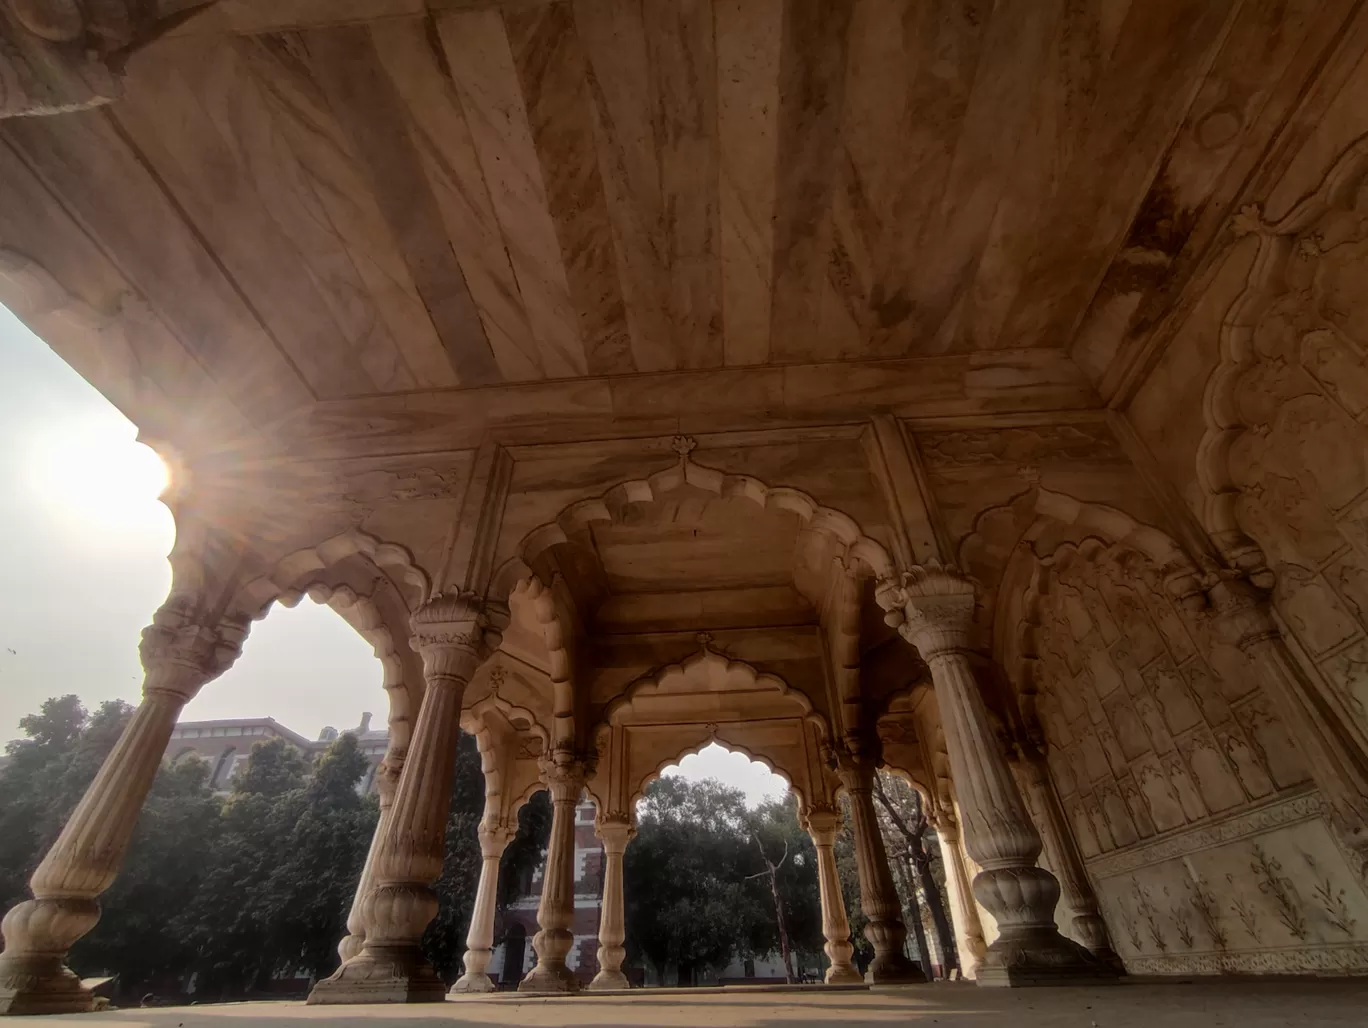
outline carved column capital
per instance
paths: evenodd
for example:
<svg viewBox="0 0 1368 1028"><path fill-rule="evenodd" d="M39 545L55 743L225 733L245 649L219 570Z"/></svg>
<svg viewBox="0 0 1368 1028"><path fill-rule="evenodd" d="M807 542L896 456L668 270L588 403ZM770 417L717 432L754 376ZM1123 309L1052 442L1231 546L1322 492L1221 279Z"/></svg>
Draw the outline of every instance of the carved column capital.
<svg viewBox="0 0 1368 1028"><path fill-rule="evenodd" d="M580 761L560 762L544 759L541 764L541 779L546 785L554 803L577 803L583 791L587 773L584 763Z"/></svg>
<svg viewBox="0 0 1368 1028"><path fill-rule="evenodd" d="M884 620L914 646L928 663L936 656L967 650L976 602L976 587L972 579L952 567L938 565L916 566L897 580L885 580L876 587L876 600L887 612Z"/></svg>
<svg viewBox="0 0 1368 1028"><path fill-rule="evenodd" d="M53 114L87 108L117 99L122 93L119 77L129 54L215 2L211 0L158 20L157 4L134 0L0 0L0 94L0 117Z"/></svg>
<svg viewBox="0 0 1368 1028"><path fill-rule="evenodd" d="M482 856L486 858L496 858L500 856L517 833L518 826L515 818L487 818L479 824L478 833Z"/></svg>
<svg viewBox="0 0 1368 1028"><path fill-rule="evenodd" d="M836 774L849 793L872 792L874 779L878 765L878 755L865 746L857 736L847 738L845 745L834 747L832 751Z"/></svg>
<svg viewBox="0 0 1368 1028"><path fill-rule="evenodd" d="M1246 653L1261 643L1280 638L1280 632L1272 616L1269 591L1258 586L1245 576L1237 574L1221 574L1207 590L1213 625L1222 639L1234 645Z"/></svg>
<svg viewBox="0 0 1368 1028"><path fill-rule="evenodd" d="M240 654L247 632L247 621L243 619L225 619L214 625L206 625L194 615L167 604L154 613L152 624L143 630L139 648L140 659L145 671L144 692L146 696L166 695L183 703L192 698L205 683L219 676L233 664Z"/></svg>
<svg viewBox="0 0 1368 1028"><path fill-rule="evenodd" d="M818 846L833 846L842 825L842 815L836 807L826 804L811 806L804 811L802 817L803 825Z"/></svg>
<svg viewBox="0 0 1368 1028"><path fill-rule="evenodd" d="M630 814L622 811L614 811L597 817L595 823L595 834L602 842L607 853L623 853L628 843L636 836L636 827Z"/></svg>
<svg viewBox="0 0 1368 1028"><path fill-rule="evenodd" d="M468 683L479 666L498 645L499 638L486 616L481 599L472 593L445 593L434 597L412 614L410 621L412 635L411 646L423 656L425 677L452 677Z"/></svg>

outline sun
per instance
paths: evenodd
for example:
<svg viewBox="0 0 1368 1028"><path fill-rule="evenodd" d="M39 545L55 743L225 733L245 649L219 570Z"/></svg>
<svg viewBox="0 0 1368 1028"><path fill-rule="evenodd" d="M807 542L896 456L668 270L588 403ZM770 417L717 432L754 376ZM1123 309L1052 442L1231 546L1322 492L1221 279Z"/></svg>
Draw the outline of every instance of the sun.
<svg viewBox="0 0 1368 1028"><path fill-rule="evenodd" d="M114 529L133 528L164 516L165 512L157 500L170 483L167 466L152 449L136 441L136 428L121 418L93 418L86 422L56 427L34 438L28 462L33 486L47 505L66 518Z"/></svg>

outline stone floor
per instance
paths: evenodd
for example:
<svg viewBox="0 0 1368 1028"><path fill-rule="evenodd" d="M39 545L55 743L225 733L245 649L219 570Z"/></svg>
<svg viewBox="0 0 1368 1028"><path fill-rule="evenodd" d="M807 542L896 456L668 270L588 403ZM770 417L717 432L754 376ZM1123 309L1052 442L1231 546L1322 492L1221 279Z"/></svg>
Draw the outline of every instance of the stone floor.
<svg viewBox="0 0 1368 1028"><path fill-rule="evenodd" d="M535 998L510 995L452 1001L440 1007L310 1007L293 1003L259 1003L117 1011L83 1015L14 1019L50 1027L101 1024L126 1028L236 1028L248 1024L276 1028L305 1028L322 1022L337 1028L368 1028L392 1024L408 1028L532 1028L538 1026L637 1028L820 1028L837 1025L858 1028L898 1025L955 1028L1276 1028L1290 1025L1368 1025L1368 981L1263 981L1252 982L1136 983L1107 988L1016 990L981 990L970 985L944 984L885 990L826 992L817 989L785 992L732 989L695 995L646 991L619 997Z"/></svg>

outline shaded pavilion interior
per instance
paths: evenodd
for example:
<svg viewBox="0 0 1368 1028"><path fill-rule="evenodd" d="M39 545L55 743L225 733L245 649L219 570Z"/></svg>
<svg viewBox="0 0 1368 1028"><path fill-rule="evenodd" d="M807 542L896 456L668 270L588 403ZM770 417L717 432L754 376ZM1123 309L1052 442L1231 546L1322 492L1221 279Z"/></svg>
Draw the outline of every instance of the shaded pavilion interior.
<svg viewBox="0 0 1368 1028"><path fill-rule="evenodd" d="M332 605L376 648L391 704L381 820L340 949L343 966L310 997L319 1005L442 1000L447 992L417 947L432 915L458 726L478 735L485 768L484 867L459 992L486 990L498 858L530 793L547 787L556 807L528 992L567 991L574 803L588 789L608 856L597 987L622 987L621 869L636 797L660 768L712 738L768 763L790 779L819 854L829 982L852 982L849 933L830 850L848 796L876 984L916 979L869 792L880 765L916 782L936 819L960 956L979 985L1097 984L1128 975L1363 974L1368 963L1368 14L1353 0L251 0L0 0L0 299L131 419L172 468L173 588L143 636L144 703L2 929L0 1012L80 1012L92 1001L63 963L70 945L93 927L180 708L233 662L254 620L305 594Z"/></svg>

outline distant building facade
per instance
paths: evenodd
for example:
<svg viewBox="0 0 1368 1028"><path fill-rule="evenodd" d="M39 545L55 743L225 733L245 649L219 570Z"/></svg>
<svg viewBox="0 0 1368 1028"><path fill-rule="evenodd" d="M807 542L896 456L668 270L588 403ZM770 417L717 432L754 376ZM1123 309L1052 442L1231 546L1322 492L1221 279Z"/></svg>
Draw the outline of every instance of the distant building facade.
<svg viewBox="0 0 1368 1028"><path fill-rule="evenodd" d="M341 733L331 726L324 728L317 739L311 740L268 717L181 722L175 726L165 752L166 759L176 761L193 755L210 765L210 785L216 792L225 793L230 789L233 778L242 769L254 743L282 739L310 758L320 755ZM345 730L356 736L361 751L368 759L369 767L358 788L364 796L376 791L376 770L384 756L388 742L388 728L372 728L372 713L364 712L358 727Z"/></svg>

